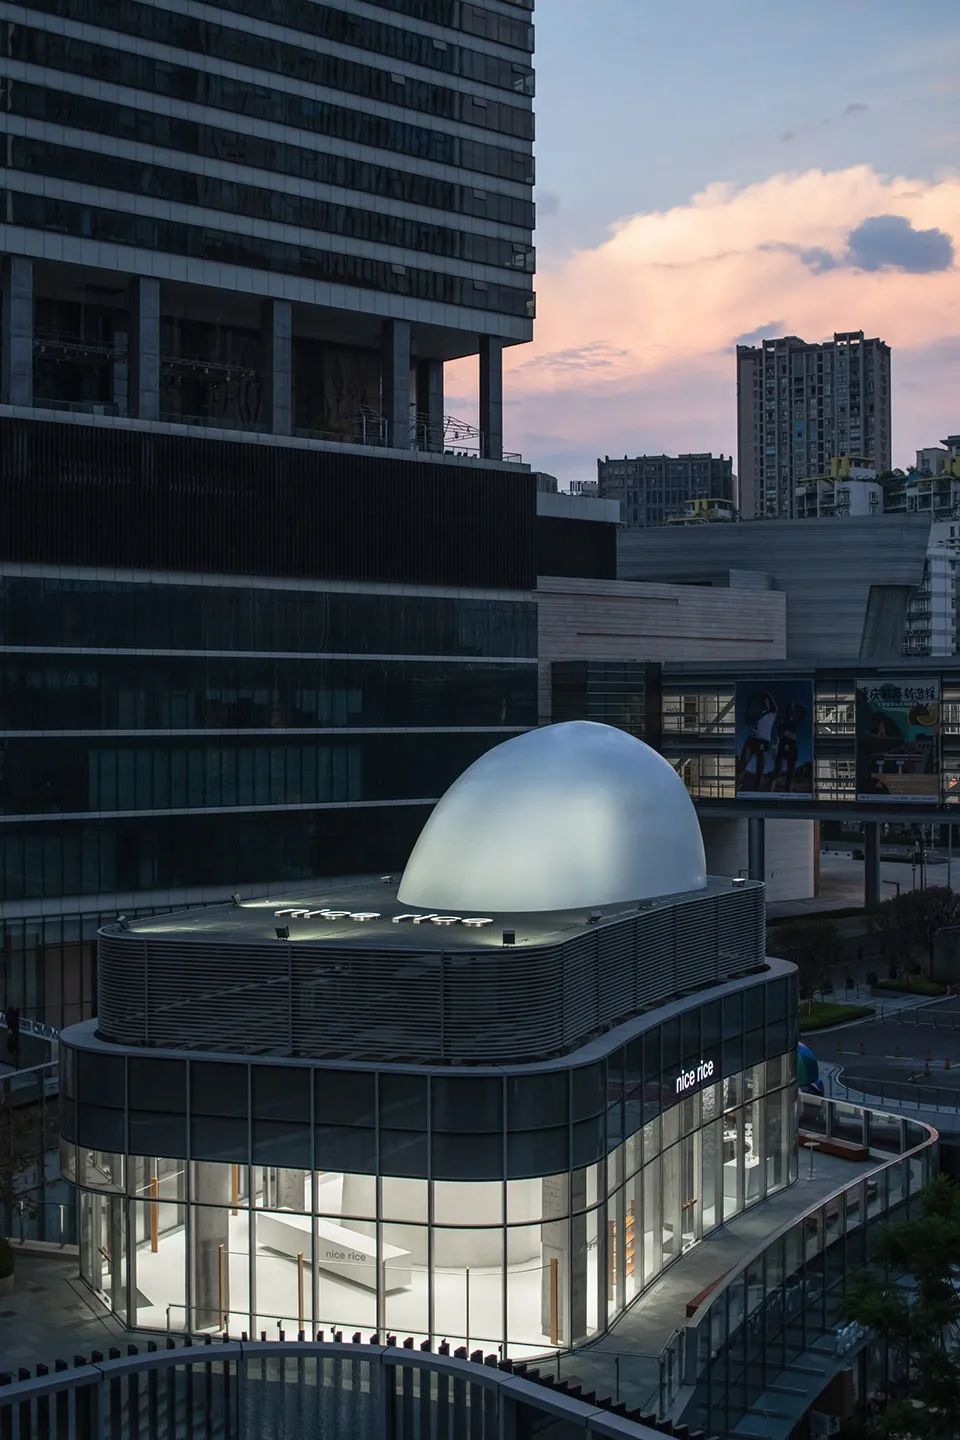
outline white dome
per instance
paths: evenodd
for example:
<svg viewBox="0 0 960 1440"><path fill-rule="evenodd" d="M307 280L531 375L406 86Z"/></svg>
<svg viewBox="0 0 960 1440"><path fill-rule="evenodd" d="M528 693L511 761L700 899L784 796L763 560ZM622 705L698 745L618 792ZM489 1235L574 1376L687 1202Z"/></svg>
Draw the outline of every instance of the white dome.
<svg viewBox="0 0 960 1440"><path fill-rule="evenodd" d="M430 815L407 863L397 895L404 905L458 912L542 912L599 907L701 888L706 884L704 847L694 807L678 774L657 752L620 729L579 720L536 729L501 743L478 759L450 787Z"/></svg>

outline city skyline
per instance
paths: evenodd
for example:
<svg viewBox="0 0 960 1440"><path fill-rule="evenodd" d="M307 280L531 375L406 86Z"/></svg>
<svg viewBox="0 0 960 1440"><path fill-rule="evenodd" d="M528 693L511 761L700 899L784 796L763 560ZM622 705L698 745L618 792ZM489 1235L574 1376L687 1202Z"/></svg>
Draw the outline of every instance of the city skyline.
<svg viewBox="0 0 960 1440"><path fill-rule="evenodd" d="M891 3L864 5L814 3L801 13L765 15L743 2L716 12L700 0L686 0L667 15L629 0L602 0L602 26L572 0L557 0L537 13L538 79L538 314L534 343L505 356L510 382L505 416L506 444L565 484L595 476L597 455L692 451L736 453L736 344L793 333L813 343L848 329L882 337L893 350L893 464L902 466L955 427L953 399L960 370L960 340L948 316L960 293L955 255L960 236L960 176L953 158L958 134L955 60L960 44L960 17L938 0L909 15ZM455 414L476 385L468 361L449 367L448 406ZM604 85L598 86L593 29L602 35ZM591 104L570 106L570 93L584 90Z"/></svg>

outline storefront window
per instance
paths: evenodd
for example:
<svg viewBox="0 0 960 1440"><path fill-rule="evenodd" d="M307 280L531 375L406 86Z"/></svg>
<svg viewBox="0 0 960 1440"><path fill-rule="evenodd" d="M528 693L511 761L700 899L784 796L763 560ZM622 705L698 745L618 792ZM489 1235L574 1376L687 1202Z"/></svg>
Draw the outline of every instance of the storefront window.
<svg viewBox="0 0 960 1440"><path fill-rule="evenodd" d="M742 1161L743 1157L742 1112L738 1110L725 1110L722 1120L723 1148L722 1217L725 1222L743 1208Z"/></svg>
<svg viewBox="0 0 960 1440"><path fill-rule="evenodd" d="M210 1111L203 1128L205 1159L105 1152L64 1141L65 1169L74 1169L80 1186L80 1274L122 1321L153 1330L295 1334L299 1331L387 1332L522 1355L577 1344L613 1322L670 1263L714 1228L795 1178L796 1091L789 1082L791 1058L784 1055L714 1082L672 1103L595 1162L515 1179L453 1179L231 1161L228 1130L248 1130L245 1104L236 1100L238 1068L219 1065L202 1095ZM426 1119L437 1110L451 1137L460 1093L400 1076L380 1088L379 1135L426 1150ZM591 1122L581 1112L603 1092L601 1068L581 1070L568 1123L544 1127L563 1132ZM459 1139L503 1142L492 1121L499 1083L475 1088L474 1128ZM251 1089L260 1126L284 1126L281 1093L256 1072ZM565 1089L529 1085L524 1124L533 1124L539 1094L553 1123L566 1105ZM370 1125L370 1110L349 1114L336 1086L324 1104L331 1125ZM306 1125L321 1089L297 1091ZM149 1113L150 1087L134 1076L139 1111ZM521 1147L533 1128L507 1136Z"/></svg>
<svg viewBox="0 0 960 1440"><path fill-rule="evenodd" d="M661 1171L661 1159L658 1157L644 1167L643 1176L643 1283L646 1287L660 1272L663 1261L663 1237Z"/></svg>
<svg viewBox="0 0 960 1440"><path fill-rule="evenodd" d="M762 1158L763 1152L762 1101L754 1100L744 1108L744 1203L749 1206L761 1198L762 1190Z"/></svg>
<svg viewBox="0 0 960 1440"><path fill-rule="evenodd" d="M437 1227L433 1233L434 1330L453 1344L481 1345L496 1349L503 1336L503 1296L504 1232L502 1228L460 1229ZM531 1227L531 1232L518 1231L512 1239L517 1285L522 1291L525 1281L529 1292L527 1309L532 1315L539 1292L540 1255L534 1232L538 1227ZM397 1314L401 1307L399 1295L391 1310L388 1294L388 1314Z"/></svg>
<svg viewBox="0 0 960 1440"><path fill-rule="evenodd" d="M569 1343L569 1337L570 1223L564 1219L533 1226L509 1227L507 1231L507 1331L511 1354L529 1348L535 1352Z"/></svg>

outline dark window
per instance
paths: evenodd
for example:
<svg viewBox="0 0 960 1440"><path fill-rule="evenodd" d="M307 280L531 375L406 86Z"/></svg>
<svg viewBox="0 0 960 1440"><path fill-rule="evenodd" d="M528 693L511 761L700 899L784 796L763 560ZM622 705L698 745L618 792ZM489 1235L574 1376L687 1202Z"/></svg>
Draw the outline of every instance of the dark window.
<svg viewBox="0 0 960 1440"><path fill-rule="evenodd" d="M533 1130L540 1124L545 1127L566 1126L568 1122L568 1072L562 1069L554 1072L507 1077L506 1107L508 1129L512 1131Z"/></svg>
<svg viewBox="0 0 960 1440"><path fill-rule="evenodd" d="M501 1135L434 1133L432 1143L432 1178L443 1180L494 1180L503 1177L503 1152Z"/></svg>
<svg viewBox="0 0 960 1440"><path fill-rule="evenodd" d="M380 1133L380 1172L385 1175L426 1177L428 1152L426 1132L421 1131L385 1130Z"/></svg>
<svg viewBox="0 0 960 1440"><path fill-rule="evenodd" d="M571 1167L576 1168L591 1164L603 1156L606 1148L605 1143L603 1117L598 1116L592 1119L579 1121L572 1126L572 1144Z"/></svg>
<svg viewBox="0 0 960 1440"><path fill-rule="evenodd" d="M309 1124L285 1124L277 1121L253 1119L252 1163L306 1169L312 1165L314 1149Z"/></svg>
<svg viewBox="0 0 960 1440"><path fill-rule="evenodd" d="M314 657L324 651L471 656L535 657L536 653L536 607L529 603L290 590L255 590L226 586L136 584L131 582L30 579L0 576L0 644L96 648L308 651L318 685L328 675L349 686L368 673L349 662L317 661ZM262 667L263 661L215 660L202 659L203 671L227 686L244 683L244 665ZM91 683L83 666L108 662L84 655L62 683L67 689L84 690ZM382 674L404 674L405 679L436 674L431 666L402 672L391 668ZM263 685L264 670L246 670L246 684ZM175 684L191 671L157 671ZM20 679L21 687L38 687L40 680ZM117 685L138 671L120 670ZM44 673L42 687L58 688ZM150 666L167 662L151 655Z"/></svg>
<svg viewBox="0 0 960 1440"><path fill-rule="evenodd" d="M78 1054L78 1097L82 1105L94 1104L105 1108L123 1110L125 1103L125 1062L123 1056L109 1055L98 1052L81 1050Z"/></svg>
<svg viewBox="0 0 960 1440"><path fill-rule="evenodd" d="M418 804L378 808L376 831L371 831L368 813L361 809L178 815L94 821L60 821L53 825L7 825L0 853L0 894L4 900L151 889L176 889L187 885L230 886L263 882L263 855L271 855L271 875L278 881L293 882L329 875L390 871L401 868L425 821L427 810Z"/></svg>
<svg viewBox="0 0 960 1440"><path fill-rule="evenodd" d="M427 1098L426 1079L422 1076L385 1072L380 1075L380 1127L402 1130L427 1128Z"/></svg>
<svg viewBox="0 0 960 1440"><path fill-rule="evenodd" d="M536 668L392 661L343 661L196 657L20 654L0 658L0 728L7 730L199 730L312 728L536 725Z"/></svg>
<svg viewBox="0 0 960 1440"><path fill-rule="evenodd" d="M186 1108L186 1066L184 1062L174 1060L131 1057L128 1062L129 1105L131 1110L184 1112Z"/></svg>
<svg viewBox="0 0 960 1440"><path fill-rule="evenodd" d="M451 1133L495 1133L498 1137L502 1131L502 1082L496 1078L435 1077L431 1083L432 1129Z"/></svg>
<svg viewBox="0 0 960 1440"><path fill-rule="evenodd" d="M252 1109L255 1120L309 1123L310 1118L310 1072L300 1067L263 1066L253 1065L252 1070Z"/></svg>
<svg viewBox="0 0 960 1440"><path fill-rule="evenodd" d="M375 115L371 110L347 108L207 70L196 69L7 22L0 22L0 46L7 57L157 94L259 118L377 148L392 150L436 163L452 165L524 183L533 183L533 157L527 150L513 151ZM442 115L450 106L452 92L412 80L403 86L402 103ZM334 60L337 68L331 88L348 89L350 78L358 88L364 81L363 69L332 57L307 57ZM370 70L371 97L386 100L392 83L389 71ZM520 123L532 131L532 116L527 109L491 104L491 120L504 110L523 118ZM149 18L163 13L123 2L123 13L141 8ZM254 39L258 56L262 53L262 40L234 31L229 38Z"/></svg>
<svg viewBox="0 0 960 1440"><path fill-rule="evenodd" d="M471 106L471 95L411 76L396 79L394 72L319 50L256 34L244 27L227 26L127 0L33 0L33 9L111 29L143 41L154 41L208 57L286 76L526 139L533 139L533 117L529 106L489 100L478 115ZM497 88L528 95L533 91L533 73L530 66L454 46L436 47L431 37L415 31L391 27L355 14L351 15L303 0L234 0L233 9L319 35L325 39L436 69L448 69Z"/></svg>
<svg viewBox="0 0 960 1440"><path fill-rule="evenodd" d="M680 1020L677 1018L663 1022L660 1028L661 1032L662 1054L661 1066L664 1081L672 1081L680 1066L681 1057L680 1048Z"/></svg>
<svg viewBox="0 0 960 1440"><path fill-rule="evenodd" d="M425 736L410 733L294 740L279 733L273 743L232 736L202 741L173 738L148 745L129 740L36 739L2 741L5 763L0 778L0 811L7 814L100 813L349 803L356 801L438 797L470 763L502 737L468 732Z"/></svg>
<svg viewBox="0 0 960 1440"><path fill-rule="evenodd" d="M360 1071L336 1071L319 1069L314 1072L315 1094L315 1118L317 1126L331 1124L374 1128L375 1123L375 1078L373 1074Z"/></svg>
<svg viewBox="0 0 960 1440"><path fill-rule="evenodd" d="M12 223L46 231L50 230L112 244L127 244L222 264L295 274L302 278L356 287L529 318L533 316L533 295L529 287L499 285L434 271L418 270L349 253L319 250L280 241L67 202L9 190L0 192Z"/></svg>
<svg viewBox="0 0 960 1440"><path fill-rule="evenodd" d="M569 1131L566 1125L515 1132L508 1135L507 1164L508 1178L522 1178L560 1173L569 1170Z"/></svg>
<svg viewBox="0 0 960 1440"><path fill-rule="evenodd" d="M346 156L340 156L190 120L17 81L7 83L3 99L8 113L159 147L212 158L450 212L463 213L532 232L535 218L533 202L424 174L405 171Z"/></svg>
<svg viewBox="0 0 960 1440"><path fill-rule="evenodd" d="M259 218L352 239L358 239L486 265L532 273L535 264L533 247L509 240L475 234L426 222L217 178L53 144L34 139L16 138L11 142L9 168L66 179L162 200Z"/></svg>
<svg viewBox="0 0 960 1440"><path fill-rule="evenodd" d="M198 1061L191 1064L191 1109L194 1115L245 1118L248 1112L247 1081L247 1070L246 1065Z"/></svg>
<svg viewBox="0 0 960 1440"><path fill-rule="evenodd" d="M572 1070L572 1118L574 1122L601 1114L605 1108L604 1067L601 1063Z"/></svg>
<svg viewBox="0 0 960 1440"><path fill-rule="evenodd" d="M763 1024L764 1014L764 992L767 987L758 985L748 988L744 993L744 1028L749 1029L757 1028Z"/></svg>

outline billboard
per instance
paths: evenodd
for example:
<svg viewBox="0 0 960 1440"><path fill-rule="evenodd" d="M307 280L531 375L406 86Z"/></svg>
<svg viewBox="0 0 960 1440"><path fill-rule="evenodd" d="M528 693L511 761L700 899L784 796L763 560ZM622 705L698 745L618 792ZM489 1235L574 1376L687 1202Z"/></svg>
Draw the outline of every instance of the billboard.
<svg viewBox="0 0 960 1440"><path fill-rule="evenodd" d="M813 762L814 706L812 681L765 679L761 681L737 681L735 689L736 796L741 797L778 795L784 798L813 799Z"/></svg>
<svg viewBox="0 0 960 1440"><path fill-rule="evenodd" d="M856 774L858 799L923 800L940 803L940 691L938 678L919 677L915 679L859 679L856 683Z"/></svg>

